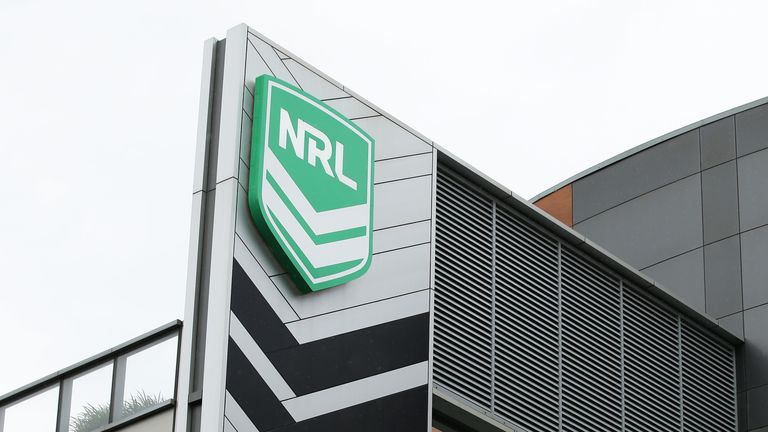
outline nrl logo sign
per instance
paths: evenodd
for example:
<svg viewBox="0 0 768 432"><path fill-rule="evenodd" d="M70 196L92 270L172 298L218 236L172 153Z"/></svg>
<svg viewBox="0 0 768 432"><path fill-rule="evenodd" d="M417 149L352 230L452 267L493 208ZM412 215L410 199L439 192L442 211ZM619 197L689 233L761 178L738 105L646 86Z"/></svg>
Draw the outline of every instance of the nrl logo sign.
<svg viewBox="0 0 768 432"><path fill-rule="evenodd" d="M267 75L263 75L256 79L248 199L251 215L259 230L288 271L299 288L306 292L317 291L350 281L365 273L371 262L373 220L373 170L374 140L355 124L319 100L287 83Z"/></svg>

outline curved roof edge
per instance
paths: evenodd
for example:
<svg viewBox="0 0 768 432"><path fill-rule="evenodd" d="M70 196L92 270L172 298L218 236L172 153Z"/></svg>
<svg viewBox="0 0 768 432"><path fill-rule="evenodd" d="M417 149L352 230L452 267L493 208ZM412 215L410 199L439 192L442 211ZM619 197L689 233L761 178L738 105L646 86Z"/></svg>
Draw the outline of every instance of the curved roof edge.
<svg viewBox="0 0 768 432"><path fill-rule="evenodd" d="M618 154L606 160L584 170L564 180L531 198L530 201L535 202L556 191L585 177L593 173L647 149L668 140L700 127L764 104L768 103L768 97L764 97L756 100L736 107L695 122L663 135Z"/></svg>
<svg viewBox="0 0 768 432"><path fill-rule="evenodd" d="M693 308L669 289L619 258L578 232L564 224L530 202L521 197L453 154L438 144L435 144L439 160L471 181L491 195L557 236L563 241L580 250L660 301L731 344L743 344L743 339L720 326L715 319L703 312Z"/></svg>

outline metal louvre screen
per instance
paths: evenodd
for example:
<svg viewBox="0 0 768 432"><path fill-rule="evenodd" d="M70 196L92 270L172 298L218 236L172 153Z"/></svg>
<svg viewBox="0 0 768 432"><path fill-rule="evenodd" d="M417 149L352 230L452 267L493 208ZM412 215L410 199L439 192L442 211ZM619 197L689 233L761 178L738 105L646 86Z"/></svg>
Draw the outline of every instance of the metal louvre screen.
<svg viewBox="0 0 768 432"><path fill-rule="evenodd" d="M534 225L442 164L438 164L436 221L434 385L469 402L504 424L527 432L648 431L736 431L735 350L646 295L541 228Z"/></svg>
<svg viewBox="0 0 768 432"><path fill-rule="evenodd" d="M620 288L619 281L598 270L569 250L563 250L561 271L562 373L563 408L562 431L620 431L622 422L621 407L621 349Z"/></svg>
<svg viewBox="0 0 768 432"><path fill-rule="evenodd" d="M492 344L492 226L492 201L462 188L454 179L444 177L437 179L438 188L454 190L453 194L437 194L438 208L451 208L456 210L438 216L439 222L436 226L436 240L446 246L436 251L436 260L442 264L435 267L435 284L446 288L436 293L435 316L434 351L434 379L449 386L459 395L490 411ZM461 320L451 319L459 315Z"/></svg>

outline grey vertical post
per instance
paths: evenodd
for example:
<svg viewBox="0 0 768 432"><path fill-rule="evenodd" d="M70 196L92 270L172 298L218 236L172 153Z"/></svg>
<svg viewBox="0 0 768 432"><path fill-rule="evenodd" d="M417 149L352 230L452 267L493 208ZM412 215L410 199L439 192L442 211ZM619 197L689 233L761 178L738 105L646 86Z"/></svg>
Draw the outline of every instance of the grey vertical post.
<svg viewBox="0 0 768 432"><path fill-rule="evenodd" d="M69 422L71 411L71 402L73 382L73 377L62 381L60 385L59 396L56 432L68 432L69 428Z"/></svg>
<svg viewBox="0 0 768 432"><path fill-rule="evenodd" d="M432 425L433 399L431 396L434 386L434 344L435 324L434 320L435 288L435 271L436 249L436 225L437 203L437 162L438 156L437 151L434 147L432 150L432 169L431 198L430 256L429 285L430 289L429 310L429 362L428 389L429 393L427 409L428 410L427 421L427 430L432 430Z"/></svg>
<svg viewBox="0 0 768 432"><path fill-rule="evenodd" d="M680 431L683 432L684 430L684 424L685 420L684 416L683 383L683 353L682 330L682 323L679 315L676 320L677 322L677 331L678 353L679 398L680 422Z"/></svg>
<svg viewBox="0 0 768 432"><path fill-rule="evenodd" d="M625 385L625 334L624 311L624 292L625 288L623 280L619 279L619 310L620 318L619 316L620 328L620 354L621 404L621 430L626 431L626 408Z"/></svg>
<svg viewBox="0 0 768 432"><path fill-rule="evenodd" d="M492 214L491 222L492 226L491 241L491 330L491 401L490 406L492 414L496 412L495 408L496 390L495 392L496 374L496 320L496 258L497 202L494 198L492 201Z"/></svg>
<svg viewBox="0 0 768 432"><path fill-rule="evenodd" d="M4 407L0 407L0 432L3 432L4 428L5 409Z"/></svg>
<svg viewBox="0 0 768 432"><path fill-rule="evenodd" d="M209 292L206 329L205 366L203 373L203 394L200 431L221 431L224 417L224 409L227 353L229 330L231 280L232 276L237 188L237 179L241 132L245 61L248 30L243 23L227 32L221 98L221 117L219 131L213 227L210 260Z"/></svg>
<svg viewBox="0 0 768 432"><path fill-rule="evenodd" d="M123 355L115 359L113 363L113 371L110 402L109 423L110 423L122 417L122 411L124 402L127 356Z"/></svg>
<svg viewBox="0 0 768 432"><path fill-rule="evenodd" d="M562 337L563 333L562 306L562 267L563 263L562 256L563 252L562 247L562 242L558 241L557 264L557 276L558 314L557 318L558 322L558 399L558 410L559 430L563 431L563 348Z"/></svg>
<svg viewBox="0 0 768 432"><path fill-rule="evenodd" d="M190 236L187 283L184 317L185 324L180 332L180 347L178 356L178 371L176 387L176 410L174 424L174 432L187 432L189 428L189 399L193 370L197 322L199 318L196 313L200 299L199 292L201 274L201 251L203 244L203 215L205 207L204 197L206 162L211 131L211 120L213 105L213 94L216 48L216 39L211 38L204 43L203 60L198 118L198 124L195 165L193 183L192 217L190 225Z"/></svg>

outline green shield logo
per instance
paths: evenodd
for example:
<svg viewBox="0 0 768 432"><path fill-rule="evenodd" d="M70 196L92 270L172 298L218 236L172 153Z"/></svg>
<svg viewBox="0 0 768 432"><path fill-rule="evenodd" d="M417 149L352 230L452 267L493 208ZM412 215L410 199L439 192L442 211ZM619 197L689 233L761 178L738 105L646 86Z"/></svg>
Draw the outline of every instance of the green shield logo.
<svg viewBox="0 0 768 432"><path fill-rule="evenodd" d="M353 280L366 272L371 262L373 220L373 170L374 140L354 123L319 100L286 82L267 75L263 75L256 79L248 199L251 215L258 228L299 288L306 292L318 291Z"/></svg>

